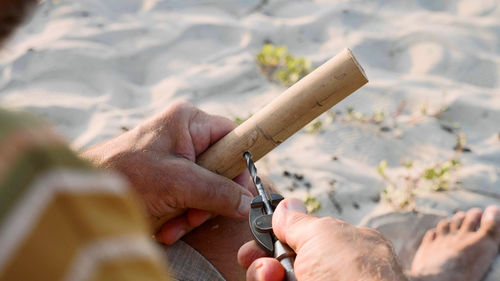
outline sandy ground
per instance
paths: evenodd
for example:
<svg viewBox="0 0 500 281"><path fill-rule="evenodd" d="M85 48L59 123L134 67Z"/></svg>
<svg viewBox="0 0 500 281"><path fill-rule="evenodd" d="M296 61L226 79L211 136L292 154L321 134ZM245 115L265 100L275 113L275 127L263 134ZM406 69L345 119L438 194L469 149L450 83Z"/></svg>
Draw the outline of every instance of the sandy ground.
<svg viewBox="0 0 500 281"><path fill-rule="evenodd" d="M187 100L213 114L244 118L253 113L284 91L284 87L268 81L259 71L254 58L265 41L287 46L294 55L307 57L317 67L347 46L351 48L367 73L370 83L336 106L337 118L333 123L322 115L323 131L313 134L301 131L258 163L261 171L270 176L285 195L304 198L308 193L322 203L318 215L339 217L355 224L367 224L382 229L391 237L400 253L405 250L403 241L420 238L414 233L406 233L407 225L423 230L432 226L433 217L420 225L409 210L413 209L422 214L450 215L454 211L500 203L500 2L484 0L434 1L429 0L341 1L206 1L114 0L56 1L44 1L36 13L0 54L0 106L26 109L48 118L71 142L72 147L79 149L114 136L176 100ZM386 173L400 185L408 174L417 179L421 169L443 162L457 156L462 164L450 175L450 190L441 192L420 189L411 207L399 211L379 197L386 184L376 169L381 160L387 160L388 166ZM349 107L369 116L375 109L386 113L387 119L381 124L348 120L346 112ZM469 151L458 155L453 148L461 131L466 137ZM410 172L399 163L410 160L415 164ZM448 108L438 116L431 116L444 108Z"/></svg>

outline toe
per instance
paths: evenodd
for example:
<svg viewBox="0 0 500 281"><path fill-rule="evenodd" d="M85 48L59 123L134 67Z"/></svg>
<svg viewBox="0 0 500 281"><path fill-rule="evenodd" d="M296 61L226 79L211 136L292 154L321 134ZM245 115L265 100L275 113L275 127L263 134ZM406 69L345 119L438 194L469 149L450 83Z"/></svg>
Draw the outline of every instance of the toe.
<svg viewBox="0 0 500 281"><path fill-rule="evenodd" d="M427 243L432 241L435 240L436 236L437 236L436 229L431 229L427 231L423 238L422 243Z"/></svg>
<svg viewBox="0 0 500 281"><path fill-rule="evenodd" d="M492 237L495 241L500 242L500 209L496 206L489 206L484 212L484 213L481 219L480 231L485 233Z"/></svg>
<svg viewBox="0 0 500 281"><path fill-rule="evenodd" d="M449 233L450 229L450 220L446 219L439 222L436 228L438 234L445 235Z"/></svg>
<svg viewBox="0 0 500 281"><path fill-rule="evenodd" d="M464 219L462 224L460 230L465 231L475 231L480 222L481 217L482 213L482 210L478 208L473 208L468 211L467 212Z"/></svg>
<svg viewBox="0 0 500 281"><path fill-rule="evenodd" d="M459 230L464 220L465 216L465 212L461 211L457 211L453 217L452 217L450 225L450 231L455 232Z"/></svg>

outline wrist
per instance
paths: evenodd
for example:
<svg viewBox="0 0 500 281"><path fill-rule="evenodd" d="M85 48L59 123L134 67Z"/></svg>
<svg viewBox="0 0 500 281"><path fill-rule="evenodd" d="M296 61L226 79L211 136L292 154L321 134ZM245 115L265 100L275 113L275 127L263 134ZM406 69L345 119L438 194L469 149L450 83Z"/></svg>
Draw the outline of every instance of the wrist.
<svg viewBox="0 0 500 281"><path fill-rule="evenodd" d="M119 162L123 160L123 157L132 151L133 146L129 145L131 137L132 132L128 132L124 134L114 138L94 145L86 149L79 153L80 157L92 163L96 167L108 169L109 168L116 169L120 166Z"/></svg>

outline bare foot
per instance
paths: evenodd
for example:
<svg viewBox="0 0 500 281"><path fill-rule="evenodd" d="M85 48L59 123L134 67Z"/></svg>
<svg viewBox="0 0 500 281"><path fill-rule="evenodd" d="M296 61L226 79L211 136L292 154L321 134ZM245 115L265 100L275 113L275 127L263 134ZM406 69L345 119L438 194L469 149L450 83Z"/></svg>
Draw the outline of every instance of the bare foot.
<svg viewBox="0 0 500 281"><path fill-rule="evenodd" d="M497 254L499 249L500 241L500 209L495 206L490 206L483 212L478 208L471 209L466 213L462 212L458 212L450 219L441 221L435 229L431 229L426 233L413 261L410 276L414 281L480 281L484 276Z"/></svg>

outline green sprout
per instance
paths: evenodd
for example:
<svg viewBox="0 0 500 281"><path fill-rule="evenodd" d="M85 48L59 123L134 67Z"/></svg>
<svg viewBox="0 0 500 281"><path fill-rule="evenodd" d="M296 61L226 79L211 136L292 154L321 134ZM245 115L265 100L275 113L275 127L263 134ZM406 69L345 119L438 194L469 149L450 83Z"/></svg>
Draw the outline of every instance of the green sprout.
<svg viewBox="0 0 500 281"><path fill-rule="evenodd" d="M421 104L420 108L420 112L422 116L426 116L428 113L428 103L426 102L422 104Z"/></svg>
<svg viewBox="0 0 500 281"><path fill-rule="evenodd" d="M315 197L313 197L308 194L307 195L304 201L303 201L306 207L308 213L311 213L309 214L319 211L321 208L321 204L317 198Z"/></svg>
<svg viewBox="0 0 500 281"><path fill-rule="evenodd" d="M387 164L386 160L381 161L377 167L377 171L381 177L385 180L386 185L381 192L381 198L393 206L398 209L414 208L414 196L420 192L429 191L439 192L448 190L453 187L451 183L452 172L460 166L460 162L456 157L451 159L439 164L422 168L415 167L413 161L403 161L402 164L406 171L398 175L390 175L386 172Z"/></svg>
<svg viewBox="0 0 500 281"><path fill-rule="evenodd" d="M366 122L368 118L367 117L367 116L360 112L355 110L353 107L347 107L347 121L351 121Z"/></svg>
<svg viewBox="0 0 500 281"><path fill-rule="evenodd" d="M323 131L323 123L320 119L316 118L307 125L305 129L307 133L311 134L315 134L320 132Z"/></svg>
<svg viewBox="0 0 500 281"><path fill-rule="evenodd" d="M460 161L454 158L434 167L429 168L425 169L423 174L423 178L430 182L432 190L437 191L441 191L448 190L450 186L449 185L450 172L460 165Z"/></svg>
<svg viewBox="0 0 500 281"><path fill-rule="evenodd" d="M238 116L234 117L234 122L238 125L240 125L247 120L253 115L251 114L249 114L247 118L243 118Z"/></svg>
<svg viewBox="0 0 500 281"><path fill-rule="evenodd" d="M279 82L286 87L290 86L311 72L311 62L302 57L295 57L290 54L286 46L276 46L272 44L265 44L256 56L256 59L259 67L269 80Z"/></svg>
<svg viewBox="0 0 500 281"><path fill-rule="evenodd" d="M454 149L457 151L461 152L465 150L466 149L467 139L467 138L464 132L462 131L461 131L457 134L456 139L456 143Z"/></svg>
<svg viewBox="0 0 500 281"><path fill-rule="evenodd" d="M382 160L377 167L377 171L378 173L382 178L387 179L388 177L386 173L386 170L388 165L386 160Z"/></svg>
<svg viewBox="0 0 500 281"><path fill-rule="evenodd" d="M363 123L371 123L377 125L381 125L386 119L386 113L380 110L374 110L371 116L368 115L356 110L351 106L347 108L346 121L355 121Z"/></svg>
<svg viewBox="0 0 500 281"><path fill-rule="evenodd" d="M396 188L393 184L389 184L381 191L381 199L390 204L394 206L398 209L404 209L409 207L413 204L415 195L414 191L403 190Z"/></svg>
<svg viewBox="0 0 500 281"><path fill-rule="evenodd" d="M284 67L277 71L276 75L281 83L286 86L290 86L292 85L305 76L311 71L311 63L307 60L301 57L294 58L292 55L287 55L285 62L285 67Z"/></svg>
<svg viewBox="0 0 500 281"><path fill-rule="evenodd" d="M327 115L326 122L329 123L334 123L336 121L337 117L337 113L333 110L329 110L327 111Z"/></svg>
<svg viewBox="0 0 500 281"><path fill-rule="evenodd" d="M373 114L372 115L372 122L376 124L381 124L386 118L385 112L384 112L380 110L374 110Z"/></svg>
<svg viewBox="0 0 500 281"><path fill-rule="evenodd" d="M413 167L413 161L409 160L405 160L407 161L402 161L402 164L405 168L410 169Z"/></svg>

